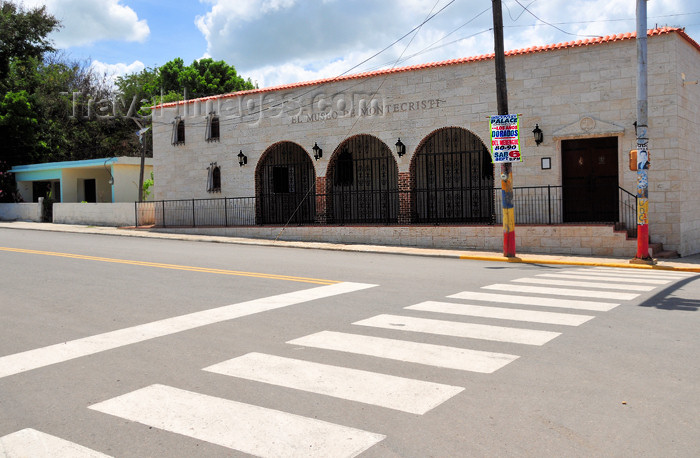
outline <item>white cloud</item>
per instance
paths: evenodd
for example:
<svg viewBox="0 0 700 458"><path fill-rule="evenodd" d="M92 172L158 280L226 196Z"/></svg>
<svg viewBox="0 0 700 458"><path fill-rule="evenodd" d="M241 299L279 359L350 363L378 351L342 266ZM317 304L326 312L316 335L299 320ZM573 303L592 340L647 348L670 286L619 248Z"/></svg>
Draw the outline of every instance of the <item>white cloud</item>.
<svg viewBox="0 0 700 458"><path fill-rule="evenodd" d="M29 7L46 5L48 12L61 21L62 28L52 36L58 48L63 48L86 45L103 40L111 40L144 42L151 32L145 19L140 21L134 10L127 6L120 4L120 0L24 0L25 6Z"/></svg>
<svg viewBox="0 0 700 458"><path fill-rule="evenodd" d="M130 64L121 63L111 64L104 63L94 59L91 63L91 67L99 74L105 74L112 85L113 85L118 76L140 72L145 69L145 65L140 61L136 60Z"/></svg>
<svg viewBox="0 0 700 458"><path fill-rule="evenodd" d="M200 0L211 5L209 12L196 19L196 24L208 42L206 54L234 65L243 76L258 82L261 87L335 76L343 73L384 48L422 22L430 13L434 3L416 0L281 0ZM505 49L515 49L635 30L635 3L630 0L504 0ZM407 65L469 56L493 52L492 15L489 2L474 0L458 0L421 28L409 46L410 36L375 58L351 71L356 73L394 65L398 57L404 54L398 65ZM649 27L697 22L698 16L667 16L677 12L696 12L695 0L658 0L648 3ZM449 0L440 0L433 12L446 5ZM550 24L539 21L533 15Z"/></svg>

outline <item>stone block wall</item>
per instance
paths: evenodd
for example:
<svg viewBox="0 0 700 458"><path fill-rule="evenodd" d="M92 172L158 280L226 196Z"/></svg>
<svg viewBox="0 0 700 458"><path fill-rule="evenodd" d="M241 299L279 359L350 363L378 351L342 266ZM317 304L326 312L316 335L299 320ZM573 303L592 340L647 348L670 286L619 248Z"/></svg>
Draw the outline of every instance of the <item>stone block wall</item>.
<svg viewBox="0 0 700 458"><path fill-rule="evenodd" d="M389 146L400 173L399 187L410 181L411 163L419 143L437 129L454 126L469 130L483 140L489 140L488 115L496 113L494 60L476 59L466 63L437 66L280 90L261 90L225 98L216 98L160 108L154 111L154 172L157 185L155 199L180 199L255 196L255 166L268 148L281 140L297 143L311 156L315 142L324 150L323 158L314 162L317 179L326 177L327 168L338 145L355 134L371 134ZM560 185L562 181L561 140L612 136L618 138L618 180L621 187L635 194L637 173L628 169L628 152L637 145L633 124L636 119L636 44L633 38L506 57L506 67L510 111L522 114L523 163L513 164L514 187ZM649 124L652 165L650 172L650 238L684 254L700 252L700 214L698 181L688 176L700 172L691 137L698 107L697 86L681 88L678 72L671 71L683 62L689 76L697 73L700 53L676 32L649 37ZM206 192L207 166L215 160L222 168L222 192L214 197ZM221 142L205 143L206 114L212 109L220 115ZM169 144L174 116L182 116L186 124L186 144L175 146ZM537 123L544 132L544 142L536 147L531 131ZM406 155L398 157L392 148L398 137L406 146ZM248 156L248 165L239 168L237 157L239 150ZM551 158L551 170L541 169L541 158Z"/></svg>
<svg viewBox="0 0 700 458"><path fill-rule="evenodd" d="M678 250L681 256L700 252L700 148L698 144L698 123L700 119L700 61L696 58L697 50L686 42L676 43L678 60L671 75L678 88L678 122L676 128L669 132L678 138L678 152L677 169L658 182L657 186L664 186L660 191L674 193L666 199L677 198L680 204L680 221L676 222L671 219L667 221L672 225L670 229L677 230L681 236L680 246ZM685 74L686 79L684 85L681 73Z"/></svg>
<svg viewBox="0 0 700 458"><path fill-rule="evenodd" d="M167 228L162 231L180 233L283 240L288 241L319 242L346 244L367 244L461 250L481 250L502 253L503 243L503 234L501 226L413 226L314 226L306 227L290 226L283 228L277 226L214 228ZM558 226L521 226L516 228L516 253L567 254L632 258L636 252L636 240L628 240L624 232L616 232L608 225L581 226L575 225L562 225Z"/></svg>

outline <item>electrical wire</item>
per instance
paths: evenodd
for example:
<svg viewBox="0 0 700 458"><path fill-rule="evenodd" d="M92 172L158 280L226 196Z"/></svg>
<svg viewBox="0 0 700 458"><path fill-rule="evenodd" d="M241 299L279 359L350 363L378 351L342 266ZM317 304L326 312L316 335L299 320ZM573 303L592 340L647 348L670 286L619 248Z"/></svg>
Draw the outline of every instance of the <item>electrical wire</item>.
<svg viewBox="0 0 700 458"><path fill-rule="evenodd" d="M456 0L451 0L436 12L432 15L432 10L428 17L404 35L373 55L336 76L318 85L314 85L307 91L296 97L300 99L305 95L339 79L343 76L386 51L401 41L412 33L418 30L425 24L442 12L448 7L453 4ZM281 101L264 108L262 107L257 112L249 113L248 116L255 116L283 105L285 101ZM171 122L163 122L159 125L166 125L171 124ZM206 121L201 121L193 125L203 125L201 124ZM241 120L241 121L232 123L233 125L245 121ZM305 106L301 106L300 108L305 108Z"/></svg>
<svg viewBox="0 0 700 458"><path fill-rule="evenodd" d="M432 12L441 0L436 0L436 2L425 20L417 27L413 29L415 32L402 52L396 60L392 68L394 68L403 56L407 49L408 49L422 27L431 17ZM311 191L315 186L315 180L314 180L299 204L280 231L275 239L277 241L284 230L292 220L303 203L308 197ZM360 118L361 117L356 117L344 138L348 138L351 134ZM387 74L381 81L381 82L370 98L371 101L374 98L381 88L388 77ZM443 10L455 1L453 0L440 10L436 14Z"/></svg>
<svg viewBox="0 0 700 458"><path fill-rule="evenodd" d="M592 38L596 38L601 37L598 35L588 35L572 33L560 28L553 24L543 20L529 10L528 7L524 6L519 0L514 1L523 8L527 12L536 19L541 22L552 27L561 32L568 35Z"/></svg>

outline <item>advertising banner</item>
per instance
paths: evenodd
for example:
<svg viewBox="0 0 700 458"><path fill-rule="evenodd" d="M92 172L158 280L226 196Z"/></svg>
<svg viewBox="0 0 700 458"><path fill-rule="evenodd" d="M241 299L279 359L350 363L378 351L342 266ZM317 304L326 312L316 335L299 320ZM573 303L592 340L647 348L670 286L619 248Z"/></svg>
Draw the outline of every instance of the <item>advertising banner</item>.
<svg viewBox="0 0 700 458"><path fill-rule="evenodd" d="M516 113L507 115L496 115L490 116L491 148L493 163L522 162L520 143L519 117Z"/></svg>

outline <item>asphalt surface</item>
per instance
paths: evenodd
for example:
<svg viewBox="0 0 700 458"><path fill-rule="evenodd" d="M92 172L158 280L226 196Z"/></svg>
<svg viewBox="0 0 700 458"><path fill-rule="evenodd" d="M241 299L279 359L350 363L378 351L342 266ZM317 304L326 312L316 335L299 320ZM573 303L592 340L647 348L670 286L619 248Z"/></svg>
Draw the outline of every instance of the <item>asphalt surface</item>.
<svg viewBox="0 0 700 458"><path fill-rule="evenodd" d="M655 260L655 265L633 264L630 259L616 257L536 254L518 253L515 258L507 258L497 252L473 250L451 250L360 244L343 244L319 242L302 242L201 235L183 233L173 229L154 228L150 229L124 228L28 222L17 221L7 222L0 221L0 228L110 235L129 237L154 238L248 245L268 246L354 252L377 253L490 261L516 263L563 265L601 266L658 270L673 270L693 272L700 272L700 253L682 258L663 260Z"/></svg>
<svg viewBox="0 0 700 458"><path fill-rule="evenodd" d="M700 396L696 386L700 371L697 361L700 285L692 258L660 263L664 269L604 268L625 262L619 259L523 256L529 263L504 262L498 254L353 246L317 250L253 240L227 240L102 228L42 226L51 230L27 230L26 223L1 223L0 228L0 318L0 452L8 453L7 437L28 428L113 456L249 456L237 450L194 435L226 423L220 416L202 429L193 422L182 432L94 409L157 385L215 398L218 406L233 401L384 436L361 456L697 456ZM413 413L202 370L253 353L316 363L456 387L463 390L422 414ZM368 285L359 289L203 324L3 376L13 362L7 357L54 346L67 347L79 340L221 308L270 298L348 284ZM478 372L316 347L303 340L323 332L383 339L391 349L406 342L518 356L493 372ZM583 298L531 292L517 293L519 300L537 298L537 306L450 297L461 294L497 294L493 287L553 287L536 281L571 272L582 280L590 273L600 298L585 299L606 306L604 310L566 309L564 301ZM591 317L587 322L574 326L448 314L405 308L428 302L468 304ZM410 330L409 319L438 320L456 326L475 324L557 333L556 338L538 345ZM626 275L643 281L626 283L627 290L605 289L607 276ZM357 324L389 315L388 328ZM620 300L615 294L638 295ZM556 306L542 306L553 297Z"/></svg>

